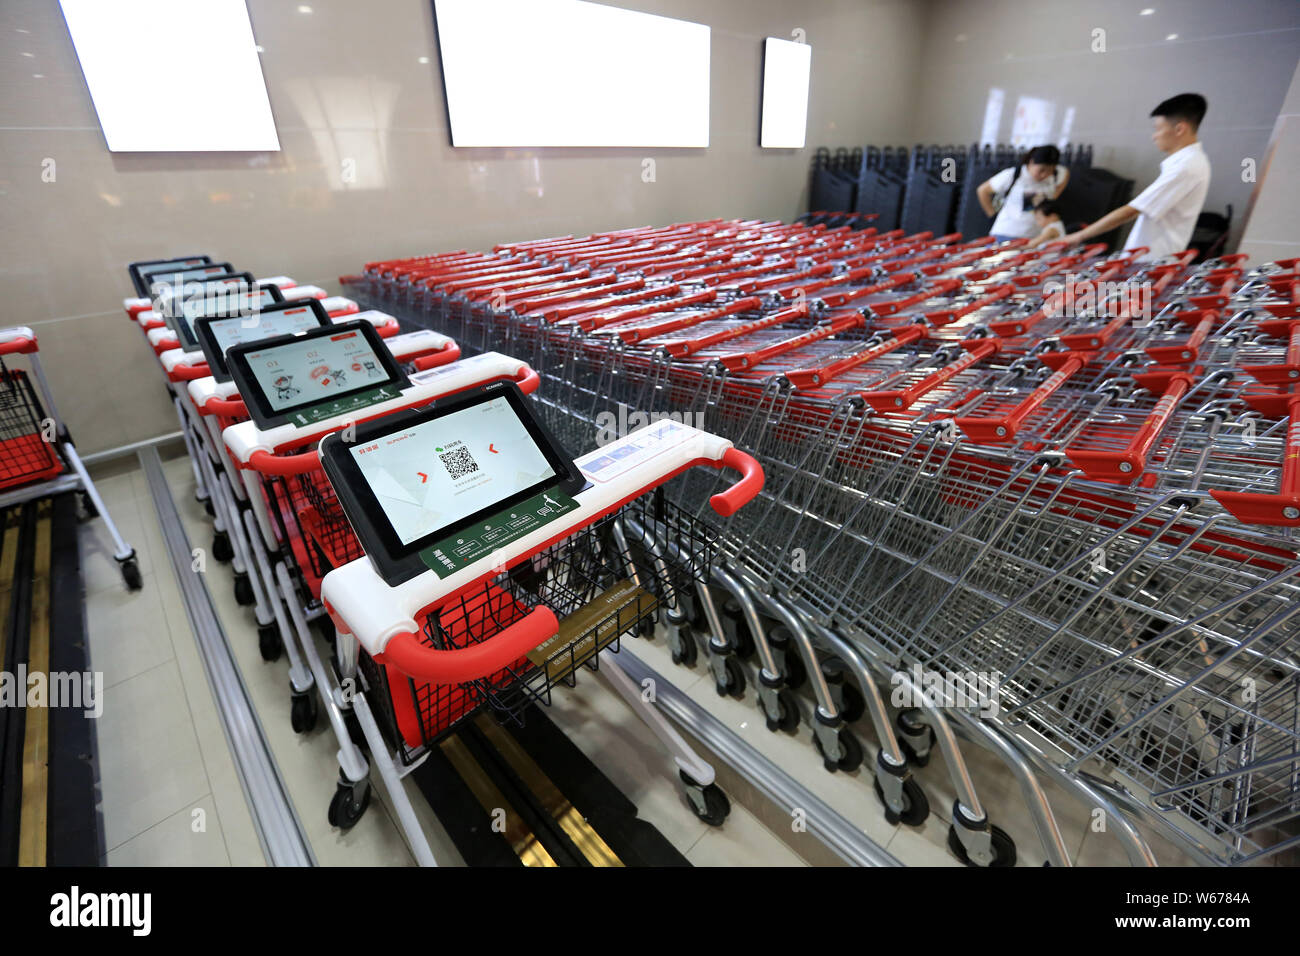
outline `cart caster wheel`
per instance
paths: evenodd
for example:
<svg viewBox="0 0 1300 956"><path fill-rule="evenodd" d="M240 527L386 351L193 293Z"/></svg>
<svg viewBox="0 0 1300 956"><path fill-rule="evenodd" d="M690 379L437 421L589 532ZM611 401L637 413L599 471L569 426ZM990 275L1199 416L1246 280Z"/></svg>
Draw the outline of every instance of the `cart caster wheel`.
<svg viewBox="0 0 1300 956"><path fill-rule="evenodd" d="M142 589L142 576L138 564L137 558L132 556L121 563L121 573L125 584L129 591L134 591Z"/></svg>
<svg viewBox="0 0 1300 956"><path fill-rule="evenodd" d="M679 638L680 646L672 649L671 656L673 663L690 668L696 664L698 657L698 645L694 634L686 628L681 628Z"/></svg>
<svg viewBox="0 0 1300 956"><path fill-rule="evenodd" d="M302 734L309 732L315 727L318 714L316 698L311 692L304 694L294 694L291 703L291 726L295 733Z"/></svg>
<svg viewBox="0 0 1300 956"><path fill-rule="evenodd" d="M754 639L739 603L732 599L725 602L723 610L723 627L731 643L735 655L743 659L748 659L755 651Z"/></svg>
<svg viewBox="0 0 1300 956"><path fill-rule="evenodd" d="M716 681L715 686L719 696L727 696L742 697L746 686L746 680L743 668L735 657L728 656L724 661L725 681Z"/></svg>
<svg viewBox="0 0 1300 956"><path fill-rule="evenodd" d="M214 559L223 563L229 562L233 557L234 552L227 531L220 531L214 533L211 551Z"/></svg>
<svg viewBox="0 0 1300 956"><path fill-rule="evenodd" d="M814 742L819 753L822 757L825 768L830 772L842 771L851 772L860 767L864 754L861 744L847 728L841 728L838 732L838 740L842 754L838 759L829 758L826 754L820 738L814 732Z"/></svg>
<svg viewBox="0 0 1300 956"><path fill-rule="evenodd" d="M364 783L360 799L356 799L356 790L353 786L339 783L328 809L328 820L331 826L346 830L354 826L364 814L369 804L371 787Z"/></svg>
<svg viewBox="0 0 1300 956"><path fill-rule="evenodd" d="M807 675L806 668L801 655L791 639L788 629L781 625L773 627L769 636L769 641L774 648L779 648L783 653L783 674L785 686L793 690L797 690L806 683Z"/></svg>
<svg viewBox="0 0 1300 956"><path fill-rule="evenodd" d="M236 575L234 585L234 595L237 603L242 606L248 606L255 603L255 597L253 589L247 573Z"/></svg>
<svg viewBox="0 0 1300 956"><path fill-rule="evenodd" d="M283 649L283 643L277 625L272 624L258 626L258 642L260 655L264 661L273 662L279 658Z"/></svg>
<svg viewBox="0 0 1300 956"><path fill-rule="evenodd" d="M798 704L793 692L786 688L781 688L777 693L778 717L766 714L766 725L768 730L772 732L783 731L787 733L794 733L799 727L801 718Z"/></svg>
<svg viewBox="0 0 1300 956"><path fill-rule="evenodd" d="M829 657L822 662L822 673L828 684L839 688L838 703L839 716L847 723L854 723L862 717L866 709L865 698L855 682L846 678L846 664L838 657Z"/></svg>
<svg viewBox="0 0 1300 956"><path fill-rule="evenodd" d="M697 817L710 826L720 826L730 814L730 803L725 793L714 783L703 788L684 771L679 771L680 777L687 787L700 793L704 802L703 810L693 800L689 801Z"/></svg>
<svg viewBox="0 0 1300 956"><path fill-rule="evenodd" d="M990 825L991 846L995 855L990 867L1014 867L1016 862L1016 848L1013 840L1005 831L994 825ZM948 847L963 864L974 867L978 865L969 858L957 832L957 828L954 824L950 826L948 837Z"/></svg>
<svg viewBox="0 0 1300 956"><path fill-rule="evenodd" d="M909 762L920 769L928 766L936 739L933 729L921 722L916 715L918 711L914 708L900 711L896 720L899 744ZM928 742L921 751L912 741L924 736Z"/></svg>
<svg viewBox="0 0 1300 956"><path fill-rule="evenodd" d="M99 517L99 512L90 496L83 492L80 496L83 511L88 519L93 519Z"/></svg>
<svg viewBox="0 0 1300 956"><path fill-rule="evenodd" d="M905 808L900 814L892 810L886 805L882 786L877 776L874 785L876 794L885 808L886 821L895 826L901 823L910 826L921 826L928 817L930 812L928 800L923 790L916 780L910 777L903 782L903 792Z"/></svg>
<svg viewBox="0 0 1300 956"><path fill-rule="evenodd" d="M657 620L652 616L641 621L637 628L637 635L648 640L653 639L657 628Z"/></svg>

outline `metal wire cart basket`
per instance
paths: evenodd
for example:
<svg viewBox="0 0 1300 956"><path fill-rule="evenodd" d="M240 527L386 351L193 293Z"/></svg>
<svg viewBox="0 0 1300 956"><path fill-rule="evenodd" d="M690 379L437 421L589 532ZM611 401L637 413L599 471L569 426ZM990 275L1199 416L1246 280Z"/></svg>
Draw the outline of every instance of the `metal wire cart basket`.
<svg viewBox="0 0 1300 956"><path fill-rule="evenodd" d="M0 489L52 478L64 470L54 443L43 438L42 429L45 413L26 372L20 369L11 369L0 359Z"/></svg>
<svg viewBox="0 0 1300 956"><path fill-rule="evenodd" d="M710 572L717 536L708 524L676 507L658 489L651 495L633 501L478 586L421 615L420 643L436 650L462 649L488 640L544 604L560 619L560 632L532 652L483 679L448 686L394 674L362 652L360 670L384 730L406 763L411 762L463 719L486 707L499 721L521 722L531 704L548 705L555 686L575 686L580 668L599 669L600 651L618 652L622 637L654 626L660 610L676 608Z"/></svg>

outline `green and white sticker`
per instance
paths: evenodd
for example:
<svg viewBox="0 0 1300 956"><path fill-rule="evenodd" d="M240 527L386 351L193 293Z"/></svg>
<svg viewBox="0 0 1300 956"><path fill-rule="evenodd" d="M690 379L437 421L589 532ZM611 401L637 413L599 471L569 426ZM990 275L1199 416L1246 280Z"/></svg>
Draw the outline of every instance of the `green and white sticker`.
<svg viewBox="0 0 1300 956"><path fill-rule="evenodd" d="M421 560L443 580L516 540L578 508L576 500L558 489L549 489L438 542L420 552Z"/></svg>
<svg viewBox="0 0 1300 956"><path fill-rule="evenodd" d="M377 388L338 400L321 403L291 414L296 425L305 426L363 409L372 405L400 397L401 392L396 384L388 384Z"/></svg>

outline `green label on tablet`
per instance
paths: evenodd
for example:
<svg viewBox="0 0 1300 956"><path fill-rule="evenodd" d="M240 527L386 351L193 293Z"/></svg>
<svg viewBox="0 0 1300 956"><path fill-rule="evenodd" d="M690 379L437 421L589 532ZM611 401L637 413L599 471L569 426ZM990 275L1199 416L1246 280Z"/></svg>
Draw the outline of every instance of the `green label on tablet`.
<svg viewBox="0 0 1300 956"><path fill-rule="evenodd" d="M401 392L397 384L389 384L371 390L330 402L325 402L291 413L294 424L302 426L313 424L323 420L351 413L378 403L400 397Z"/></svg>
<svg viewBox="0 0 1300 956"><path fill-rule="evenodd" d="M504 511L498 513L434 544L420 552L421 561L443 579L482 559L498 549L580 507L574 499L558 489L552 489L540 493Z"/></svg>

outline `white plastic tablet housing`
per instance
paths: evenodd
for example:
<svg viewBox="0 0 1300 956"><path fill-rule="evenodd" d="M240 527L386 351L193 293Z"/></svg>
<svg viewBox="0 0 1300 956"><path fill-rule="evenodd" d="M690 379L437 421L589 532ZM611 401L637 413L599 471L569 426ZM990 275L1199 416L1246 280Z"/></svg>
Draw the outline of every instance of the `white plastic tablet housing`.
<svg viewBox="0 0 1300 956"><path fill-rule="evenodd" d="M14 340L24 338L36 341L36 333L29 327L22 326L0 329L0 343L6 343Z"/></svg>
<svg viewBox="0 0 1300 956"><path fill-rule="evenodd" d="M732 445L730 441L670 420L662 420L586 455L575 462L593 486L574 495L580 508L502 547L444 579L430 570L394 588L382 580L367 557L360 558L328 573L322 583L322 597L371 656L380 654L396 634L418 632L415 614L476 583L494 569L541 551L546 543L592 521L595 517L633 498L671 474L697 460L719 461ZM586 467L620 447L636 444L639 450L596 473Z"/></svg>
<svg viewBox="0 0 1300 956"><path fill-rule="evenodd" d="M302 285L300 286L295 286L290 289L281 289L286 301L293 301L308 298L324 299L327 294L323 288L313 285Z"/></svg>
<svg viewBox="0 0 1300 956"><path fill-rule="evenodd" d="M405 333L401 333L384 340L394 358L401 362L406 361L411 357L426 353L440 351L454 343L450 337L433 331L423 329ZM369 319L371 315L381 317L383 322L372 320L376 325L384 324L388 321L396 321L384 313L370 310L352 315L352 319L365 318Z"/></svg>
<svg viewBox="0 0 1300 956"><path fill-rule="evenodd" d="M173 330L165 326L145 330L150 346L156 348L167 340L171 340L172 348L179 348L179 338Z"/></svg>
<svg viewBox="0 0 1300 956"><path fill-rule="evenodd" d="M204 377L187 383L190 395L196 407L203 409L209 399L229 400L240 397L238 390L233 382L220 383L213 377Z"/></svg>
<svg viewBox="0 0 1300 956"><path fill-rule="evenodd" d="M351 316L360 312L358 302L342 296L328 296L320 299L322 305L332 317Z"/></svg>
<svg viewBox="0 0 1300 956"><path fill-rule="evenodd" d="M326 308L330 315L331 321L335 323L348 322L358 320L364 320L379 328L396 323L397 319L390 315L378 310L370 310L347 313L332 312ZM328 301L323 299L322 305Z"/></svg>
<svg viewBox="0 0 1300 956"><path fill-rule="evenodd" d="M194 366L206 363L206 357L202 351L195 351L187 352L183 349L177 348L160 353L159 359L164 369L169 375L178 367L182 365Z"/></svg>
<svg viewBox="0 0 1300 956"><path fill-rule="evenodd" d="M290 277L283 275L277 275L264 278L258 278L254 280L257 285L275 285L287 296L288 290L298 287L296 281Z"/></svg>
<svg viewBox="0 0 1300 956"><path fill-rule="evenodd" d="M489 352L410 376L411 385L396 398L364 408L364 416L368 419L416 405L450 393L505 377L515 378L527 363L495 352ZM273 453L279 448L297 446L334 431L356 420L356 412L330 418L303 428L288 422L262 432L252 420L231 425L223 433L223 439L237 463L247 464L256 451Z"/></svg>

